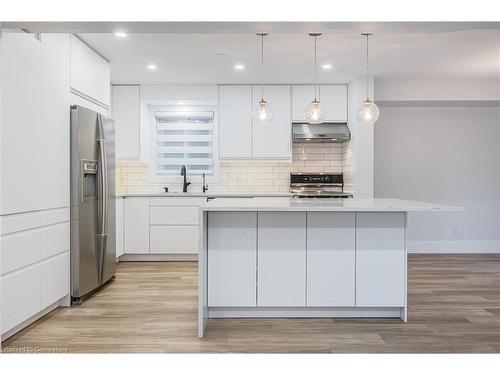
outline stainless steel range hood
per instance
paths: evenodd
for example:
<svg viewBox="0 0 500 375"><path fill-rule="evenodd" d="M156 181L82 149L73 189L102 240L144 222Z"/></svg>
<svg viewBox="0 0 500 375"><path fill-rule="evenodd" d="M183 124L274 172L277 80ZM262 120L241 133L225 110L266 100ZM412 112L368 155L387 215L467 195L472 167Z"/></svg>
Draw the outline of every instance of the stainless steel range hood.
<svg viewBox="0 0 500 375"><path fill-rule="evenodd" d="M293 142L298 143L304 142L305 143L342 143L351 139L351 133L346 123L324 123L316 125L305 123L292 123L293 135Z"/></svg>

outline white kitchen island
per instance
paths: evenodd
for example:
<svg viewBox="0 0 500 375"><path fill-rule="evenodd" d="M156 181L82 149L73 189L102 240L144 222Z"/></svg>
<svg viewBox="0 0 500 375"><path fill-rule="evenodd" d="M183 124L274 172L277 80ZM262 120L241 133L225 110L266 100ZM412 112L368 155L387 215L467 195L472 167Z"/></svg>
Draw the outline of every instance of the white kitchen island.
<svg viewBox="0 0 500 375"><path fill-rule="evenodd" d="M407 321L406 217L408 212L417 211L451 212L462 208L395 199L300 199L284 197L252 198L216 198L200 206L200 224L198 334L202 338L208 318L263 317L397 317Z"/></svg>

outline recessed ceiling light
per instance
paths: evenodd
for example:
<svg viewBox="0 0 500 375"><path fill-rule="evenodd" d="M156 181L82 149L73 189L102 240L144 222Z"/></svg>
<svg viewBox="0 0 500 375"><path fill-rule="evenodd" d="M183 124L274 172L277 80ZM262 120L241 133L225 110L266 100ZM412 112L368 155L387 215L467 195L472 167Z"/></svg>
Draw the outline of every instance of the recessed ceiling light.
<svg viewBox="0 0 500 375"><path fill-rule="evenodd" d="M120 31L118 31L114 33L115 36L119 38L125 38L127 37L127 33Z"/></svg>
<svg viewBox="0 0 500 375"><path fill-rule="evenodd" d="M157 66L154 64L148 64L147 67L148 70L152 70L152 71L157 69Z"/></svg>
<svg viewBox="0 0 500 375"><path fill-rule="evenodd" d="M176 104L180 105L184 105L185 103L181 101L180 101Z"/></svg>
<svg viewBox="0 0 500 375"><path fill-rule="evenodd" d="M322 69L327 70L331 69L332 68L332 64L326 63L322 65Z"/></svg>
<svg viewBox="0 0 500 375"><path fill-rule="evenodd" d="M241 71L245 69L245 66L241 64L236 64L235 66L234 64L234 69L238 71Z"/></svg>

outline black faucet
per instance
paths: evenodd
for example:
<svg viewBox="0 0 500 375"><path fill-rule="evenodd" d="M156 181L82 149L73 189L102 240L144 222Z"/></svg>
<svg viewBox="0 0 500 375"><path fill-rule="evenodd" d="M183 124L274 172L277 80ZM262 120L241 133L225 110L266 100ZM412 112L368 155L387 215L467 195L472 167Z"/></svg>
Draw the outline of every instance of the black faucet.
<svg viewBox="0 0 500 375"><path fill-rule="evenodd" d="M183 192L187 192L187 187L192 183L186 181L186 168L184 164L181 169L181 177L182 175L184 177L183 182Z"/></svg>
<svg viewBox="0 0 500 375"><path fill-rule="evenodd" d="M202 174L203 180L203 184L202 189L204 194L208 189L208 185L206 185L205 180L205 173Z"/></svg>

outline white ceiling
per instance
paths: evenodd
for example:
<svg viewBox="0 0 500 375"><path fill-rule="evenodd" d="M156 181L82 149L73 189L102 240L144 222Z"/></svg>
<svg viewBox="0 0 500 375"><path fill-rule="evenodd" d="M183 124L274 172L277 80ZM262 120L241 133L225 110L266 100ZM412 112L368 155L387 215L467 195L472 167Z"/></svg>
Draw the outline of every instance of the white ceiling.
<svg viewBox="0 0 500 375"><path fill-rule="evenodd" d="M260 42L255 32L262 31L271 32L265 40L265 81L271 83L305 83L313 81L313 40L306 33L320 31L325 34L318 39L318 64L329 63L334 67L328 71L319 70L318 80L324 82L348 82L352 77L364 74L365 64L365 41L359 32L374 31L371 41L371 71L379 80L500 80L500 23L400 23L172 23L73 23L59 24L53 23L23 24L29 31L72 31L110 61L112 83L251 83L260 81ZM112 30L122 30L128 32L128 37L122 40L114 36ZM145 66L152 62L159 67L156 71L148 71ZM245 64L245 70L238 72L233 69L234 64Z"/></svg>

